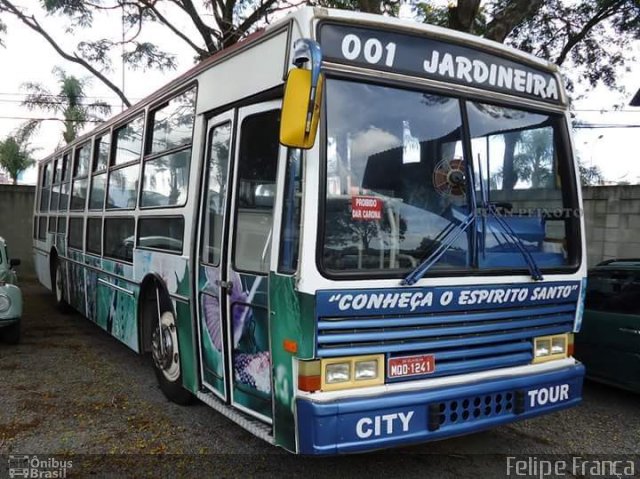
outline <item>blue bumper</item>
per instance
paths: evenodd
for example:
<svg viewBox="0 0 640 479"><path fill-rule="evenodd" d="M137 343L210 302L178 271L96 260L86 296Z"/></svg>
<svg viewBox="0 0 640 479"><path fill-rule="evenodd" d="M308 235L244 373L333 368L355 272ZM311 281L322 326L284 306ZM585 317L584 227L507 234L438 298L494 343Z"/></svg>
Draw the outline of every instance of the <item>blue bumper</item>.
<svg viewBox="0 0 640 479"><path fill-rule="evenodd" d="M533 417L573 406L581 402L584 368L580 363L559 369L540 373L493 379L437 388L387 394L382 396L354 398L324 402L315 402L306 398L298 398L296 402L297 410L299 453L304 454L332 454L362 452L384 448L430 441L471 433L514 421Z"/></svg>

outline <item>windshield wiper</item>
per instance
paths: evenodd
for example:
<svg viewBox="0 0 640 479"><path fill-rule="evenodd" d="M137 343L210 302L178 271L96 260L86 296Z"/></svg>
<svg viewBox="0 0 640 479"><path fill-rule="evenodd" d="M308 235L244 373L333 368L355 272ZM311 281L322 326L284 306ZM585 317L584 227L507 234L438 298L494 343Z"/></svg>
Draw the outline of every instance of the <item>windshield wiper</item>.
<svg viewBox="0 0 640 479"><path fill-rule="evenodd" d="M494 217L496 221L505 234L506 240L515 246L523 256L533 279L537 281L543 280L542 274L532 254L526 248L520 237L515 233L508 223L502 217L496 208L491 202L489 198L489 185L485 185L481 159L478 156L478 172L481 195L481 201L484 212ZM485 257L486 251L486 234L487 228L485 215L483 213L482 222L482 228L480 241L482 250L483 257ZM475 185L472 186L475 193Z"/></svg>
<svg viewBox="0 0 640 479"><path fill-rule="evenodd" d="M443 237L440 246L414 269L401 281L401 285L413 285L426 274L428 270L432 267L467 229L472 224L477 224L478 214L477 200L475 182L470 170L468 174L469 179L470 205L471 211L457 227L449 225L440 233L436 239ZM521 239L499 213L488 197L488 192L484 187L482 167L479 162L479 179L481 191L481 203L485 212L494 217L498 225L503 231L508 242L514 245L523 256L533 279L537 281L543 280L543 276L532 254L526 247ZM483 214L482 223L482 236L480 242L482 242L483 256L485 252L486 220ZM472 247L475 253L475 257L478 258L479 241L474 241Z"/></svg>
<svg viewBox="0 0 640 479"><path fill-rule="evenodd" d="M534 280L539 281L543 280L543 276L532 254L527 249L521 239L513 230L500 214L492 203L486 202L483 207L490 215L494 217L497 223L502 229L505 234L505 238L517 248L524 258L526 262L532 277Z"/></svg>
<svg viewBox="0 0 640 479"><path fill-rule="evenodd" d="M465 232L468 227L476 221L476 213L472 210L457 227L446 229L440 246L421 263L408 275L401 281L401 285L413 285L426 274L426 273L444 254L455 242L461 234ZM455 231L455 235L451 233Z"/></svg>

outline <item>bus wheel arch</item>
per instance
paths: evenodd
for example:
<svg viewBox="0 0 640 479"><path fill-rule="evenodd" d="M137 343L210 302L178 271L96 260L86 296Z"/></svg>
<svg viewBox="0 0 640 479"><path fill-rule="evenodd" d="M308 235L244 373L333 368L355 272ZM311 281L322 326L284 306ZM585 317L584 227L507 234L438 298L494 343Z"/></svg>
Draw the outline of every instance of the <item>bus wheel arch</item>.
<svg viewBox="0 0 640 479"><path fill-rule="evenodd" d="M140 346L140 353L150 353L153 366L160 388L169 400L178 404L186 405L193 402L194 396L182 385L182 367L179 348L175 309L163 279L156 274L149 274L144 279L141 285L139 306Z"/></svg>

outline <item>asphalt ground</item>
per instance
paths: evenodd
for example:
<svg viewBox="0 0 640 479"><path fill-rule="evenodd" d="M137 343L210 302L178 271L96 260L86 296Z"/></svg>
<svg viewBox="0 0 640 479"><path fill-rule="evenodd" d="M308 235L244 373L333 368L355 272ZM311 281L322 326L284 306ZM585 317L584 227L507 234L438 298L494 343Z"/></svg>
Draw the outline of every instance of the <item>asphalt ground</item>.
<svg viewBox="0 0 640 479"><path fill-rule="evenodd" d="M37 458L46 464L41 469L62 471L68 477L421 477L448 478L473 477L631 477L628 460L634 461L633 475L640 475L640 395L589 382L585 384L583 403L573 409L467 436L379 453L330 458L314 458L293 456L256 438L202 403L184 407L168 402L158 388L149 359L138 355L78 314L63 315L54 308L52 294L38 284L23 284L25 299L22 343L16 346L0 343L0 477L8 477L8 456ZM516 460L526 460L525 476L516 474ZM619 461L603 471L602 460ZM547 476L547 462L557 467ZM71 461L67 468L60 468L59 461Z"/></svg>

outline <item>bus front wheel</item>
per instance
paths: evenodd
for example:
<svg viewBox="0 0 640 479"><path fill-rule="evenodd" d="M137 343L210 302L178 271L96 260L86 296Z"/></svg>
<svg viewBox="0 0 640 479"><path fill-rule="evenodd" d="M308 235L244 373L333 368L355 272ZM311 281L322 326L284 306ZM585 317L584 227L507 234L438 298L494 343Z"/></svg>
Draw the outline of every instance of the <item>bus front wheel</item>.
<svg viewBox="0 0 640 479"><path fill-rule="evenodd" d="M182 378L177 327L174 314L169 307L159 307L157 311L162 311L160 315L156 314L151 337L151 351L155 373L161 390L166 397L172 402L183 405L192 404L194 396L182 386Z"/></svg>
<svg viewBox="0 0 640 479"><path fill-rule="evenodd" d="M64 272L60 262L56 256L52 262L53 266L52 271L52 288L56 304L56 308L63 313L70 313L71 308L64 298L65 298L65 291Z"/></svg>

